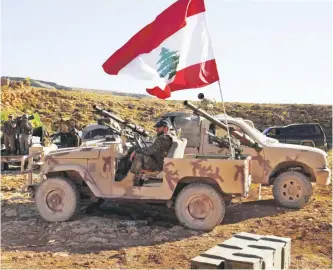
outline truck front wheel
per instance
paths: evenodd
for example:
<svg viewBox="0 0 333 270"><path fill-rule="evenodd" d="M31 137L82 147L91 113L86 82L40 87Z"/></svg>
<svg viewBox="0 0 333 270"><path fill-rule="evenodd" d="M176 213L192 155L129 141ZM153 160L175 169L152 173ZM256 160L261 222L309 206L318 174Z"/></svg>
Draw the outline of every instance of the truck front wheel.
<svg viewBox="0 0 333 270"><path fill-rule="evenodd" d="M80 204L80 196L78 191L74 183L69 180L65 178L59 177L52 177L42 182L38 187L35 196L35 200L36 206L40 214L45 220L53 222L58 222L70 220L74 215L78 212Z"/></svg>
<svg viewBox="0 0 333 270"><path fill-rule="evenodd" d="M273 187L273 195L278 204L284 207L289 208L300 209L304 207L311 197L313 192L311 183L305 175L299 172L293 171L288 171L279 175L274 182Z"/></svg>
<svg viewBox="0 0 333 270"><path fill-rule="evenodd" d="M225 205L224 200L220 192L219 192L211 186L207 184L203 183L194 183L188 185L181 190L177 197L175 205L175 209L176 215L180 223L191 229L198 230L211 230L223 220L225 212Z"/></svg>

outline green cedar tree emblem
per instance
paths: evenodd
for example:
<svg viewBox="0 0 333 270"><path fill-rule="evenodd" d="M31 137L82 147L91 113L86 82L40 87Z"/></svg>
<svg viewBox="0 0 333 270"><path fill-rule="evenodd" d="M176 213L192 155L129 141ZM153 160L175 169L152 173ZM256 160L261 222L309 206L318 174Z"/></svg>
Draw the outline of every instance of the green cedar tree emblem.
<svg viewBox="0 0 333 270"><path fill-rule="evenodd" d="M159 72L160 77L164 78L168 75L169 80L175 76L177 67L179 63L179 59L180 57L178 53L178 51L170 51L169 49L162 47L160 54L160 57L157 63L157 66L159 63L159 67L157 71Z"/></svg>

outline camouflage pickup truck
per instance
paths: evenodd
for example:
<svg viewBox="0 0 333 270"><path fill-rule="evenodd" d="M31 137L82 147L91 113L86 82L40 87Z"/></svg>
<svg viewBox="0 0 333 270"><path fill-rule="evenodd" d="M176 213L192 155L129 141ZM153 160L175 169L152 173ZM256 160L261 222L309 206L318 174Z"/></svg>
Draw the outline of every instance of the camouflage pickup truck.
<svg viewBox="0 0 333 270"><path fill-rule="evenodd" d="M211 230L222 221L225 213L225 201L232 196L247 196L251 180L250 170L251 156L242 156L237 159L233 159L228 155L215 155L197 154L184 157L187 142L187 138L178 138L174 137L172 145L164 161L163 171L159 172L143 171L133 183L122 182L129 169L129 158L131 146L135 143L143 147L141 135L136 134L134 142L124 144L123 137L116 135L109 137L107 145L102 145L54 150L48 153L42 157L41 180L35 191L35 202L40 215L46 220L55 222L69 220L77 213L80 207L80 201L85 198L98 198L110 200L122 200L151 201L165 203L170 207L174 206L176 215L181 223L189 228L199 230Z"/></svg>
<svg viewBox="0 0 333 270"><path fill-rule="evenodd" d="M220 114L213 117L223 123L227 122L231 131L236 131L241 132L246 135L263 148L259 151L241 142L242 154L251 156L251 171L252 183L267 185L272 185L274 198L280 205L290 208L302 208L309 200L313 192L311 183L317 183L318 185L325 186L329 185L331 181L331 172L328 166L327 155L325 151L317 148L306 146L280 143L277 140L267 137L255 128L251 121L238 118L234 118L228 115ZM190 154L211 155L230 154L229 148L220 148L214 137L220 138L226 136L227 132L216 124L197 114L192 114L181 112L172 112L161 116L164 118L169 118L176 130L179 130L180 136L187 139L188 143L185 151L185 155Z"/></svg>

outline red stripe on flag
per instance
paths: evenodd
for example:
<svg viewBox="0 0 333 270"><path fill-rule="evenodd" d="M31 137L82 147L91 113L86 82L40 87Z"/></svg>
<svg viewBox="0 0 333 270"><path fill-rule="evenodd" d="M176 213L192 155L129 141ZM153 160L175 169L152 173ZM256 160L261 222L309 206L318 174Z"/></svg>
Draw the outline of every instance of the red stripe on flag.
<svg viewBox="0 0 333 270"><path fill-rule="evenodd" d="M137 33L123 46L107 59L107 61L102 65L105 72L111 75L117 75L120 70L141 54L148 53L160 45L167 38L186 26L186 18L205 11L204 0L179 0L160 13L153 22L146 26Z"/></svg>
<svg viewBox="0 0 333 270"><path fill-rule="evenodd" d="M205 11L205 9L204 0L193 0L189 2L189 5L187 11L186 17L189 17L200 13Z"/></svg>
<svg viewBox="0 0 333 270"><path fill-rule="evenodd" d="M151 89L147 89L147 92L151 95L153 95L161 99L165 99L171 97L171 92L188 89L194 88L198 88L206 86L219 80L217 68L215 60L214 59L208 61L190 66L184 69L177 72L174 81L166 86L164 90L158 87L155 87Z"/></svg>

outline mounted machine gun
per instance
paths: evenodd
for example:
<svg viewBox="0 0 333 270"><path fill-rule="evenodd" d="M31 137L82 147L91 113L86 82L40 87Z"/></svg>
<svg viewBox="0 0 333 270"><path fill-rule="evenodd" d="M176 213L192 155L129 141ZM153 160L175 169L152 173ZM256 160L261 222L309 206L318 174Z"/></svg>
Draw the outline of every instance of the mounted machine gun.
<svg viewBox="0 0 333 270"><path fill-rule="evenodd" d="M147 136L148 138L149 134L146 130L141 127L122 119L119 117L103 109L96 105L93 105L93 107L97 113L98 113L104 117L110 118L118 123L124 127L122 128L126 128L127 127L133 131L133 132L138 134L146 138ZM115 134L121 135L119 131L113 128L111 129L114 130ZM128 133L129 137L130 137L134 136L129 134Z"/></svg>
<svg viewBox="0 0 333 270"><path fill-rule="evenodd" d="M189 108L193 110L194 114L200 115L212 123L223 129L227 132L228 128L227 125L222 122L199 108L188 101L184 101L184 105ZM239 140L243 144L249 147L253 148L258 152L262 151L262 147L247 135L242 132L235 129L231 127L229 127L230 134Z"/></svg>

